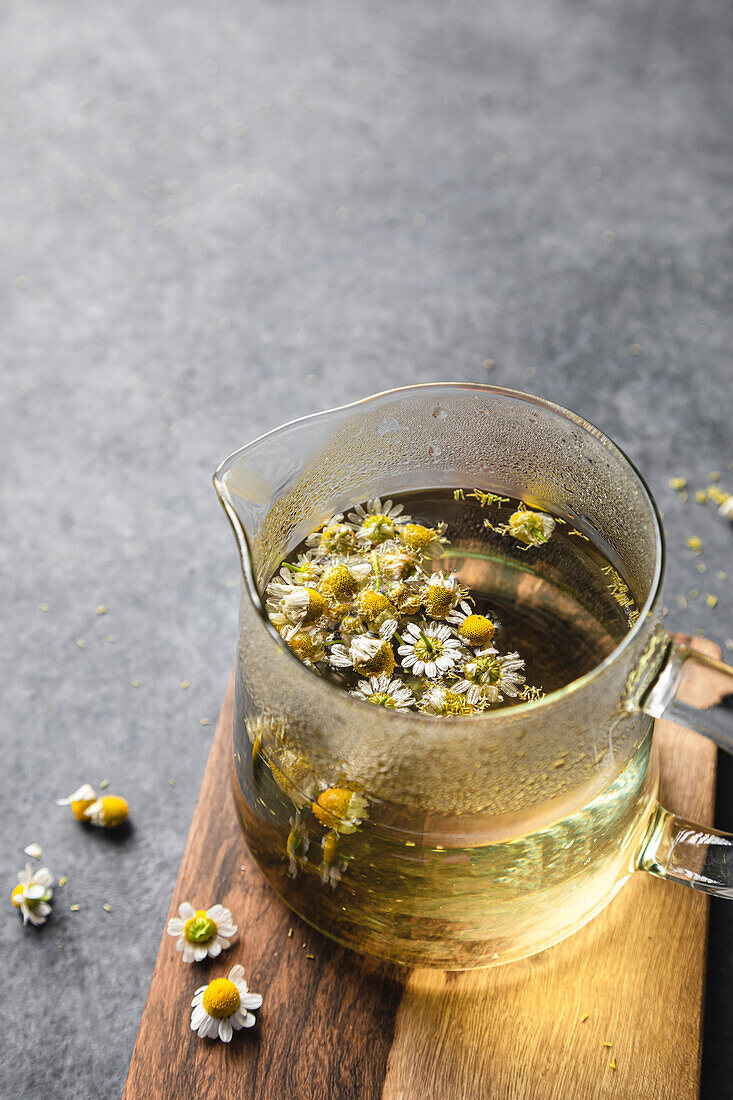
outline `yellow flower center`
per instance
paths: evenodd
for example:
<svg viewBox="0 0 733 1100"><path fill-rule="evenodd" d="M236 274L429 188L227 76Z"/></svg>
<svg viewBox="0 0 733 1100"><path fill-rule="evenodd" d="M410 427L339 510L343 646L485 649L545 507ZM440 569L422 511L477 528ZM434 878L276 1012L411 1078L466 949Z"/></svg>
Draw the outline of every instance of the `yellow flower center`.
<svg viewBox="0 0 733 1100"><path fill-rule="evenodd" d="M342 602L351 599L358 590L359 584L345 565L337 565L328 570L324 576L321 585L322 592L327 598Z"/></svg>
<svg viewBox="0 0 733 1100"><path fill-rule="evenodd" d="M306 632L298 632L288 639L287 644L296 655L302 660L313 660L317 659L319 651L311 635Z"/></svg>
<svg viewBox="0 0 733 1100"><path fill-rule="evenodd" d="M12 890L11 899L13 906L20 907L23 900L23 897L22 897L24 889L23 885L19 884Z"/></svg>
<svg viewBox="0 0 733 1100"><path fill-rule="evenodd" d="M240 1006L240 996L236 985L228 979L219 978L210 982L203 995L202 1002L204 1008L208 1015L216 1019L224 1019L233 1015Z"/></svg>
<svg viewBox="0 0 733 1100"><path fill-rule="evenodd" d="M473 706L469 703L462 694L449 691L446 691L443 706L445 714L460 715L470 714L474 710Z"/></svg>
<svg viewBox="0 0 733 1100"><path fill-rule="evenodd" d="M433 619L443 619L448 615L452 608L454 600L454 593L442 586L435 584L427 587L423 595L423 602L427 612Z"/></svg>
<svg viewBox="0 0 733 1100"><path fill-rule="evenodd" d="M476 647L485 645L492 639L495 632L495 628L493 622L485 616L478 614L471 614L464 620L459 629L459 633L468 641L470 645Z"/></svg>
<svg viewBox="0 0 733 1100"><path fill-rule="evenodd" d="M391 674L395 666L395 661L392 649L388 642L384 642L382 646L370 657L355 662L353 667L356 672L366 676L372 676L384 673Z"/></svg>
<svg viewBox="0 0 733 1100"><path fill-rule="evenodd" d="M401 584L389 590L391 597L394 604L402 614L407 615L418 614L420 603L420 598L418 593L405 584Z"/></svg>
<svg viewBox="0 0 733 1100"><path fill-rule="evenodd" d="M101 799L102 820L105 827L115 827L123 823L126 819L128 815L128 805L125 799L119 796L109 795Z"/></svg>
<svg viewBox="0 0 733 1100"><path fill-rule="evenodd" d="M70 805L71 810L76 820L80 822L88 822L89 819L85 816L85 812L88 807L92 805L95 800L94 798L90 799L84 799L73 801Z"/></svg>
<svg viewBox="0 0 733 1100"><path fill-rule="evenodd" d="M217 924L207 916L205 910L197 910L195 916L186 921L184 928L184 936L191 943L201 945L209 942L217 934Z"/></svg>
<svg viewBox="0 0 733 1100"><path fill-rule="evenodd" d="M419 524L408 524L400 530L400 536L403 544L412 549L423 549L427 546L437 537L437 533L434 529L428 528Z"/></svg>
<svg viewBox="0 0 733 1100"><path fill-rule="evenodd" d="M316 588L306 587L306 591L309 596L309 601L307 609L302 622L307 625L315 622L325 614L328 608L328 604L326 599Z"/></svg>
<svg viewBox="0 0 733 1100"><path fill-rule="evenodd" d="M395 609L389 599L384 595L371 589L364 589L357 598L356 605L358 610L366 621L371 624L375 623L378 618L385 614L395 614Z"/></svg>

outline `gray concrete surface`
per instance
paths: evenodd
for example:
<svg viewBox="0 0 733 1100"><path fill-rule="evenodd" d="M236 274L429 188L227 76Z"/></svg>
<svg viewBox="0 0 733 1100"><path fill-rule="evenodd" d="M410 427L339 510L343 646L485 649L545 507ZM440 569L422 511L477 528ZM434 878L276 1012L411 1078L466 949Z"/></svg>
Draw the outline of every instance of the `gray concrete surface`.
<svg viewBox="0 0 733 1100"><path fill-rule="evenodd" d="M668 625L723 640L733 634L732 582L715 579L718 568L733 576L732 532L710 508L683 502L666 486L672 474L704 486L712 469L733 488L731 349L732 15L724 0L546 0L470 2L269 2L6 0L0 11L2 438L2 876L6 898L0 928L4 967L0 1096L78 1098L119 1095L233 651L237 569L233 542L210 485L210 472L226 452L283 420L402 383L449 379L491 381L537 392L574 407L613 435L643 469L664 508L669 538ZM732 908L713 912L703 1096L733 1097ZM54 873L69 876L44 930L24 929L6 901L25 845L36 839ZM121 838L81 830L52 798L104 776L131 801L133 829ZM723 762L719 823L733 826L733 768ZM680 609L676 597L694 588L720 597L713 611L699 597ZM701 560L683 546L693 532L705 542Z"/></svg>

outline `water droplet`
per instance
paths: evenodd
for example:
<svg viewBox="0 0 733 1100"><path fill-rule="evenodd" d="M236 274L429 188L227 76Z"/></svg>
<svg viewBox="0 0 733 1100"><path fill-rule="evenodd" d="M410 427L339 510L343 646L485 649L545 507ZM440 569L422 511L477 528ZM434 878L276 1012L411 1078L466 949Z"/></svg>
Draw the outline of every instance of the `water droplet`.
<svg viewBox="0 0 733 1100"><path fill-rule="evenodd" d="M428 448L428 452L431 457L436 457L442 455L442 449L439 445L435 444L431 444Z"/></svg>
<svg viewBox="0 0 733 1100"><path fill-rule="evenodd" d="M448 414L445 410L440 408L436 408L433 412L433 417L437 419L442 420L446 419Z"/></svg>

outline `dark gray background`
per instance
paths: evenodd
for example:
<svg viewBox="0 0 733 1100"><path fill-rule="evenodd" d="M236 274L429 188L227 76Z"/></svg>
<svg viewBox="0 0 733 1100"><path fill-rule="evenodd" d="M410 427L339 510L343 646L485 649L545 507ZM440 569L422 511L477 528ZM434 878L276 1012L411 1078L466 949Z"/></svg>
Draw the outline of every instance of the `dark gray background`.
<svg viewBox="0 0 733 1100"><path fill-rule="evenodd" d="M679 501L667 478L684 474L696 488L717 468L731 489L731 296L733 17L726 0L495 0L491 3L361 0L356 3L170 0L5 0L0 10L2 299L2 786L3 890L7 899L26 843L37 839L54 874L69 876L44 930L24 929L6 900L0 925L4 972L0 1095L109 1098L122 1087L165 914L233 654L237 573L234 544L210 484L211 470L228 451L284 420L399 384L450 379L494 382L544 394L579 411L614 436L644 471L664 510L669 537L668 625L724 641L733 634L731 584L714 579L717 568L733 573L731 530L711 508ZM733 910L714 902L705 1040L704 1096L730 1097L733 1066ZM52 799L105 776L130 800L134 830L123 839L83 830ZM733 768L724 760L718 805L719 823L733 826ZM698 598L682 611L676 597L692 588L720 596L714 611ZM683 541L694 532L704 539L705 577Z"/></svg>

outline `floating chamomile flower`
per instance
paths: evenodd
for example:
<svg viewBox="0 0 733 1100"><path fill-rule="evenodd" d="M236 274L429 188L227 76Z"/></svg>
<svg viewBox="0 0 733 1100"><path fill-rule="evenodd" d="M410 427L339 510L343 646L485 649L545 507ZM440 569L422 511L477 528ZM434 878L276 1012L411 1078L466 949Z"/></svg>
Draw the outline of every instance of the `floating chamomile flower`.
<svg viewBox="0 0 733 1100"><path fill-rule="evenodd" d="M231 939L237 934L237 925L232 922L232 913L218 903L206 910L202 909L196 910L188 901L179 905L179 917L170 917L167 927L167 934L177 937L176 950L182 953L182 962L187 963L199 962L208 957L216 957L224 950L229 948Z"/></svg>
<svg viewBox="0 0 733 1100"><path fill-rule="evenodd" d="M390 709L409 710L415 703L415 697L411 689L398 678L391 679L387 673L360 682L355 690L351 692L352 695L367 702Z"/></svg>
<svg viewBox="0 0 733 1100"><path fill-rule="evenodd" d="M528 548L542 545L548 541L556 525L555 521L551 516L529 510L525 507L521 507L510 516L507 524L493 528L503 534L508 534L524 544ZM484 525L491 527L490 521L486 520Z"/></svg>
<svg viewBox="0 0 733 1100"><path fill-rule="evenodd" d="M494 637L497 624L485 615L477 614L467 600L462 600L459 605L447 618L447 622L456 627L459 635L464 642L474 648L482 648L488 645Z"/></svg>
<svg viewBox="0 0 733 1100"><path fill-rule="evenodd" d="M398 623L397 610L386 595L367 586L359 592L354 602L354 610L369 628L379 633L380 637L388 639L395 633Z"/></svg>
<svg viewBox="0 0 733 1100"><path fill-rule="evenodd" d="M347 520L353 525L358 540L374 545L382 543L388 540L394 539L399 529L410 522L410 517L403 515L403 504L394 505L391 499L383 501L377 497L368 500L366 506L358 504L354 511L348 514Z"/></svg>
<svg viewBox="0 0 733 1100"><path fill-rule="evenodd" d="M289 626L280 629L281 636L291 650L304 664L311 666L324 659L326 636L324 632L318 628L304 629L297 626Z"/></svg>
<svg viewBox="0 0 733 1100"><path fill-rule="evenodd" d="M366 559L356 556L337 560L325 571L320 583L320 590L332 604L350 603L366 581L372 570L371 563Z"/></svg>
<svg viewBox="0 0 733 1100"><path fill-rule="evenodd" d="M419 524L409 523L400 529L399 534L400 543L409 550L418 551L423 555L433 556L440 556L443 551L445 524L440 523L437 528L429 528Z"/></svg>
<svg viewBox="0 0 733 1100"><path fill-rule="evenodd" d="M293 585L288 587L276 585L270 585L267 590L273 593L273 598L267 601L268 616L275 625L283 625L287 624L313 626L328 615L328 602L325 596L315 588L303 585Z"/></svg>
<svg viewBox="0 0 733 1100"><path fill-rule="evenodd" d="M314 815L320 822L328 828L342 834L352 833L367 815L368 804L366 798L359 792L343 788L328 788L320 793L317 800L312 803L311 808Z"/></svg>
<svg viewBox="0 0 733 1100"><path fill-rule="evenodd" d="M96 794L94 789L90 784L85 783L69 796L66 798L55 800L55 804L59 806L70 806L73 815L78 822L85 822L88 820L86 813L87 809L96 801Z"/></svg>
<svg viewBox="0 0 733 1100"><path fill-rule="evenodd" d="M354 530L350 525L343 523L343 514L339 513L333 516L319 529L308 536L305 544L312 549L316 555L323 556L336 553L347 554L357 549L357 538Z"/></svg>
<svg viewBox="0 0 733 1100"><path fill-rule="evenodd" d="M344 644L336 644L331 647L328 657L329 661L334 668L348 668L353 667L354 671L363 676L379 675L383 673L391 674L395 666L395 658L389 641L382 638L366 634L353 637L347 649Z"/></svg>
<svg viewBox="0 0 733 1100"><path fill-rule="evenodd" d="M463 653L460 641L455 636L449 627L443 624L409 623L406 628L402 637L403 643L398 649L402 666L417 676L426 676L430 679L435 679L450 671L461 658Z"/></svg>
<svg viewBox="0 0 733 1100"><path fill-rule="evenodd" d="M128 803L124 798L114 795L105 795L94 802L85 809L84 814L85 819L97 826L112 828L120 826L128 818Z"/></svg>
<svg viewBox="0 0 733 1100"><path fill-rule="evenodd" d="M453 609L464 591L455 574L446 575L440 571L431 575L422 588L420 593L421 603L429 617L436 620L445 620Z"/></svg>
<svg viewBox="0 0 733 1100"><path fill-rule="evenodd" d="M420 590L412 583L401 581L387 585L387 593L391 601L401 615L407 616L416 615L420 612Z"/></svg>
<svg viewBox="0 0 733 1100"><path fill-rule="evenodd" d="M321 842L323 857L319 868L321 880L324 885L330 885L332 889L335 889L347 867L346 861L339 859L339 835L337 831L331 830L323 837Z"/></svg>
<svg viewBox="0 0 733 1100"><path fill-rule="evenodd" d="M525 681L525 677L522 672L525 664L517 652L501 655L493 648L487 648L479 651L465 662L461 670L462 678L450 685L454 692L465 693L469 702L476 703L483 701L491 703L500 701L502 694L511 697L516 697Z"/></svg>
<svg viewBox="0 0 733 1100"><path fill-rule="evenodd" d="M255 1017L250 1010L260 1009L262 1002L262 995L250 993L244 977L244 968L238 964L231 969L227 978L218 978L197 989L192 1000L191 1030L196 1031L201 1038L218 1038L225 1042L230 1042L234 1031L255 1026Z"/></svg>
<svg viewBox="0 0 733 1100"><path fill-rule="evenodd" d="M465 716L477 713L482 708L466 696L441 684L434 684L424 693L420 701L420 709L426 713L441 716Z"/></svg>
<svg viewBox="0 0 733 1100"><path fill-rule="evenodd" d="M316 584L322 572L323 566L322 562L313 556L313 551L304 554L299 554L295 562L285 562L280 570L280 576L283 582L289 573L294 582L300 584Z"/></svg>
<svg viewBox="0 0 733 1100"><path fill-rule="evenodd" d="M307 830L301 821L298 812L290 820L291 828L286 841L286 853L289 863L288 873L292 878L296 877L299 869L303 869L307 863L307 854L310 844Z"/></svg>
<svg viewBox="0 0 733 1100"><path fill-rule="evenodd" d="M52 886L53 876L47 867L33 869L28 863L24 869L18 873L18 883L13 890L11 896L12 903L21 913L24 924L30 923L36 926L44 924L51 911L50 901L53 893Z"/></svg>
<svg viewBox="0 0 733 1100"><path fill-rule="evenodd" d="M389 581L396 581L401 580L415 570L419 563L419 554L413 550L408 550L390 541L380 546L377 552L377 567L382 577Z"/></svg>

